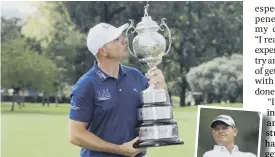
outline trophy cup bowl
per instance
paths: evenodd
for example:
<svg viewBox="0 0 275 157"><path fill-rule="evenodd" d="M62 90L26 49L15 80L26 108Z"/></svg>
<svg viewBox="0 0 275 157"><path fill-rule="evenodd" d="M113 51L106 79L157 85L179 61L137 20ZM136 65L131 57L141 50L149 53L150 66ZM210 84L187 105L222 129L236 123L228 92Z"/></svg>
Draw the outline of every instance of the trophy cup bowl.
<svg viewBox="0 0 275 157"><path fill-rule="evenodd" d="M158 88L154 85L150 85L147 89L141 92L141 98L142 106L138 110L138 124L136 129L139 139L134 145L135 148L148 147L163 146L170 145L183 144L183 141L179 138L178 127L176 122L173 118L173 114L172 107L168 93L165 89ZM139 59L139 62L144 63L150 68L157 65L161 63L162 57L168 53L170 49L171 45L171 35L170 31L165 22L164 17L161 21L160 27L156 22L152 20L151 16L148 16L148 11L149 3L145 7L145 14L140 23L139 22L135 28L131 19L131 23L126 32L126 37L128 41L128 32L131 29L135 29L131 33L137 32L138 34L133 40L132 44L133 48L132 52L128 43L128 47L130 54ZM163 31L165 29L161 29L161 26L165 26L168 31L169 37L169 46L166 51L166 40L162 35L158 33L159 30Z"/></svg>

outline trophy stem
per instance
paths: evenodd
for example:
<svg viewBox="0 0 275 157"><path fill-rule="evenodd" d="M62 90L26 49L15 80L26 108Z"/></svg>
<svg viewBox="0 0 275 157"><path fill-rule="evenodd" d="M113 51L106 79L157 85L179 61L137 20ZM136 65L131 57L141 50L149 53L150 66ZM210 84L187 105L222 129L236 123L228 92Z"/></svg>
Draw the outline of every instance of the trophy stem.
<svg viewBox="0 0 275 157"><path fill-rule="evenodd" d="M162 57L146 57L148 58L139 59L140 64L141 63L145 63L149 68L151 68L158 65L162 62Z"/></svg>
<svg viewBox="0 0 275 157"><path fill-rule="evenodd" d="M150 91L157 88L158 87L154 84L150 84L148 88L146 89L149 91Z"/></svg>

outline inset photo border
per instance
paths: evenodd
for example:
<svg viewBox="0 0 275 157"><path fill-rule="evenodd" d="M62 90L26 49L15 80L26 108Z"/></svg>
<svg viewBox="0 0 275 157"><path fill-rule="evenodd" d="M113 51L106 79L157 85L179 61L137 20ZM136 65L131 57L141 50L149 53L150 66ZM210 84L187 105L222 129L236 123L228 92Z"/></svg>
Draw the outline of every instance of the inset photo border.
<svg viewBox="0 0 275 157"><path fill-rule="evenodd" d="M234 145L233 152L242 155L244 152L247 157L251 157L260 156L260 148L262 121L263 113L258 111L247 110L239 108L219 107L201 105L198 107L197 124L196 140L195 153L195 157L210 157L218 155L217 157L226 155L226 153L229 153L227 147L225 147L223 143L232 143L228 141L233 141Z"/></svg>

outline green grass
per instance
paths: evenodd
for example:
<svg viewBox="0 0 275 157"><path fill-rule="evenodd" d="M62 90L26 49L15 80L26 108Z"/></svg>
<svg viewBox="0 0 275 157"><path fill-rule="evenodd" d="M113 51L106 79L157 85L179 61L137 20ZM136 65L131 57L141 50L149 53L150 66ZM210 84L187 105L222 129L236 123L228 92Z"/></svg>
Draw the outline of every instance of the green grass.
<svg viewBox="0 0 275 157"><path fill-rule="evenodd" d="M15 112L10 112L10 103L1 103L2 123L2 140L2 157L58 157L74 157L79 156L79 148L68 143L67 134L68 106L67 104L63 104L56 107L54 103L49 107L38 104L31 104L29 103L25 104L25 108L20 108L16 105ZM197 106L190 107L186 107L182 108L174 107L174 118L177 122L179 127L180 137L186 143L183 145L151 148L149 148L146 157L165 157L169 156L174 157L193 157L195 148L196 127L197 111ZM225 106L238 107L242 107L242 104L228 104ZM222 106L218 104L211 104L217 106Z"/></svg>

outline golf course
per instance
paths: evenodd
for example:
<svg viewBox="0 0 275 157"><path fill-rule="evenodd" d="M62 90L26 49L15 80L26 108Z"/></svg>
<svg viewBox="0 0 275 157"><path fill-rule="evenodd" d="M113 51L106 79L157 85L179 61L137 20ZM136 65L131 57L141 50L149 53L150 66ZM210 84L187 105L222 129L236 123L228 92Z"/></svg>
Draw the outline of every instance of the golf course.
<svg viewBox="0 0 275 157"><path fill-rule="evenodd" d="M3 1L2 5L1 28L1 101L0 109L1 113L1 157L80 157L80 148L70 143L68 136L68 123L70 104L70 97L72 93L81 98L80 103L73 101L72 109L79 110L82 101L86 103L100 102L101 106L92 115L98 118L98 123L92 123L94 131L110 141L119 141L133 134L124 125L135 125L135 119L128 118L136 113L133 103L139 103L138 94L144 89L148 79L150 85L157 88L144 93L145 103L152 105L158 105L167 101L169 96L173 109L173 119L177 122L179 135L184 144L178 145L148 148L146 157L194 157L195 153L198 105L242 108L243 96L243 68L243 1L237 1L101 1ZM200 133L205 133L207 138L200 138L199 147L200 157L203 151L214 145L208 121L213 121L214 112L200 116L200 121L204 120ZM157 121L165 116L171 118L170 106L155 109L165 111L165 114L157 114L161 111L146 110L146 115L153 115ZM169 131L176 132L168 125L168 129L160 129L159 133L154 134L156 139L163 133L169 133L166 137L173 137ZM257 131L246 129L252 132L240 140L247 141L251 135L255 140ZM118 109L109 105L120 106L121 101L126 104ZM148 131L140 132L140 137L145 137ZM80 110L83 117L90 117ZM13 106L11 100L16 102ZM23 102L24 106L18 104ZM242 124L248 125L246 121Z"/></svg>
<svg viewBox="0 0 275 157"><path fill-rule="evenodd" d="M11 112L9 111L11 103L1 103L1 128L2 126L1 134L2 146L1 157L54 157L58 156L67 157L75 157L79 156L79 148L69 143L67 136L67 125L69 106L68 104L56 105L52 103L49 107L34 103L25 103L25 107L21 108L16 104L15 111ZM174 119L177 121L179 129L180 137L185 143L184 145L171 146L163 147L149 148L146 157L194 157L195 152L196 126L198 106L192 106L190 107L174 107ZM211 106L242 107L242 104L229 104L223 105L215 104L211 104Z"/></svg>

